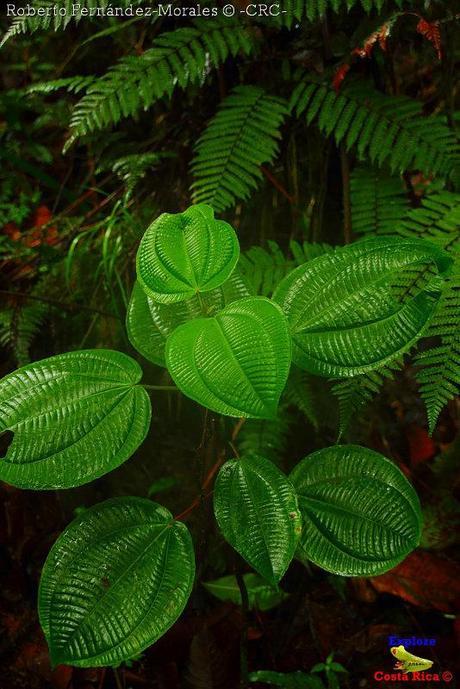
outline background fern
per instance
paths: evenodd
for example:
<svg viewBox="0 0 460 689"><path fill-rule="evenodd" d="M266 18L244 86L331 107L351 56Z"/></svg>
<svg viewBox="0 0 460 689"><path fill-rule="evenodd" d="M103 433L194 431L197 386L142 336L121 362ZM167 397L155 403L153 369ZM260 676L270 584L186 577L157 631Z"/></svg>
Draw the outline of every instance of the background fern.
<svg viewBox="0 0 460 689"><path fill-rule="evenodd" d="M454 135L447 125L445 117L441 116L423 117L420 103L403 96L385 96L363 80L349 84L337 93L332 85L321 84L307 77L293 90L289 108L298 116L304 115L308 124L315 123L326 136L333 136L338 145L342 140L348 150L355 146L359 159L366 157L372 162L380 166L387 162L393 172L402 172L408 169L418 169L425 173L448 175L452 170L457 159L458 145Z"/></svg>
<svg viewBox="0 0 460 689"><path fill-rule="evenodd" d="M184 88L189 84L203 81L211 66L216 67L230 55L235 56L239 53L248 54L253 50L254 44L247 31L236 21L196 20L193 25L164 33L154 39L152 47L140 55L124 57L100 79L89 87L86 94L76 106L70 124L71 135L66 145L66 150L80 137L90 132L103 129L117 123L124 117L134 116L141 108L146 109L163 96L171 96L176 87Z"/></svg>
<svg viewBox="0 0 460 689"><path fill-rule="evenodd" d="M404 217L409 209L408 200L404 184L401 178L388 175L384 172L369 167L357 166L351 174L350 189L352 216L352 228L355 233L393 234L395 229Z"/></svg>
<svg viewBox="0 0 460 689"><path fill-rule="evenodd" d="M262 89L249 86L238 86L223 102L220 109L198 141L192 167L195 181L192 185L193 201L208 203L218 211L222 211L235 203L236 199L247 199L263 175L259 167L264 163L272 163L277 153L281 126L287 113L287 107L283 100L269 95Z"/></svg>

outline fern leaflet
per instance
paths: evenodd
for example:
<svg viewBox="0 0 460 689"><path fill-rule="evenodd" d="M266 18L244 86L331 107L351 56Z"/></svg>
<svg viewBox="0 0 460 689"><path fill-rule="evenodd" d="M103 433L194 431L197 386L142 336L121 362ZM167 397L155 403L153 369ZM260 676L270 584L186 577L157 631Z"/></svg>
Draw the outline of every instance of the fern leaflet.
<svg viewBox="0 0 460 689"><path fill-rule="evenodd" d="M421 104L404 96L388 96L374 90L370 84L362 80L349 84L338 94L330 84L325 85L306 77L293 91L290 107L298 116L305 114L308 125L314 122L326 136L333 135L337 144L343 141L348 149L355 147L359 158L368 157L371 162L380 166L387 162L393 172L402 172L409 169L417 169L425 173L448 175L453 168L459 149L455 136L447 125L445 117L441 116L424 117L421 111Z"/></svg>
<svg viewBox="0 0 460 689"><path fill-rule="evenodd" d="M417 379L420 385L421 395L426 405L430 434L434 430L440 413L445 404L459 394L460 388L460 265L456 265L454 272L447 280L440 302L426 335L439 338L440 344L419 354L415 361L422 367L417 374Z"/></svg>
<svg viewBox="0 0 460 689"><path fill-rule="evenodd" d="M153 46L140 55L124 57L102 77L89 87L85 95L75 107L70 124L71 133L64 150L68 149L78 138L90 132L100 130L117 123L124 117L134 116L140 109L147 109L157 100L165 96L171 96L176 87L184 88L191 83L202 81L212 66L217 67L231 55L235 57L238 53L249 54L254 46L247 31L236 21L196 20L192 26L180 28L160 35L153 42Z"/></svg>
<svg viewBox="0 0 460 689"><path fill-rule="evenodd" d="M355 233L372 233L388 235L394 233L395 228L408 211L408 202L401 178L389 176L383 172L370 168L359 166L352 172L350 183L352 215L352 228Z"/></svg>
<svg viewBox="0 0 460 689"><path fill-rule="evenodd" d="M195 181L192 185L194 203L204 202L212 205L218 212L233 205L237 199L247 199L251 191L262 177L259 165L272 162L277 154L281 126L287 113L287 107L283 100L268 95L264 90L251 86L238 86L223 102L219 111L211 121L196 145L196 154L191 166Z"/></svg>

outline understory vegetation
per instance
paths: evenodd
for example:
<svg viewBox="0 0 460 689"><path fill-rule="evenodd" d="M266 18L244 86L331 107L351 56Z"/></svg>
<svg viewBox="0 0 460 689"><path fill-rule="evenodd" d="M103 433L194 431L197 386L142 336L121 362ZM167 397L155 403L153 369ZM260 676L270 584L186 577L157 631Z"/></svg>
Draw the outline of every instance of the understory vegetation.
<svg viewBox="0 0 460 689"><path fill-rule="evenodd" d="M3 507L0 623L4 640L0 645L0 689L151 687L211 689L274 686L311 689L372 686L375 669L393 667L388 637L437 637L435 669L454 669L454 601L460 596L456 551L459 517L458 489L460 350L460 205L458 77L459 18L454 2L437 0L281 0L272 16L254 16L245 0L235 1L233 16L224 16L223 4L202 3L200 11L135 12L150 2L118 0L125 16L113 17L107 0L80 0L80 16L70 1L31 0L32 16L2 17L0 116L0 375L0 473Z"/></svg>

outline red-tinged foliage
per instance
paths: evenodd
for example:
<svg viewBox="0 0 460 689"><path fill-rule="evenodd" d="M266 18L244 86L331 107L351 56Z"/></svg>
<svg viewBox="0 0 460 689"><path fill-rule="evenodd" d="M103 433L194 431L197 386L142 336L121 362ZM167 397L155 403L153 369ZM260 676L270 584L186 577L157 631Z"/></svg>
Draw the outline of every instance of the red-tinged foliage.
<svg viewBox="0 0 460 689"><path fill-rule="evenodd" d="M436 452L436 445L430 437L426 429L412 424L407 431L407 436L409 445L410 459L412 467L416 466L432 459Z"/></svg>
<svg viewBox="0 0 460 689"><path fill-rule="evenodd" d="M350 65L348 63L344 63L336 71L333 79L332 84L335 90L338 91L346 75L350 69Z"/></svg>
<svg viewBox="0 0 460 689"><path fill-rule="evenodd" d="M378 44L384 52L387 48L387 40L390 34L391 24L389 23L385 23L367 37L362 46L356 48L352 51L352 55L356 55L362 58L369 58L373 51L374 47Z"/></svg>
<svg viewBox="0 0 460 689"><path fill-rule="evenodd" d="M371 579L373 586L381 593L390 593L418 606L436 609L443 612L454 612L460 601L460 566L437 555L420 550L412 553L396 568L386 574Z"/></svg>
<svg viewBox="0 0 460 689"><path fill-rule="evenodd" d="M427 40L431 42L436 51L438 59L441 60L442 56L442 49L440 31L438 22L430 22L426 21L423 17L421 17L416 27L417 32L424 36Z"/></svg>

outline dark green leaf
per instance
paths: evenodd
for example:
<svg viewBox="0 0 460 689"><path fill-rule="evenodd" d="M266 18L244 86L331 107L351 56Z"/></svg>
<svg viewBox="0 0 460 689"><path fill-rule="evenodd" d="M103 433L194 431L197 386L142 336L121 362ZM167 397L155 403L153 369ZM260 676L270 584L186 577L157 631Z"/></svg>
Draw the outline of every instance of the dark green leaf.
<svg viewBox="0 0 460 689"><path fill-rule="evenodd" d="M265 579L254 573L248 573L242 576L247 590L250 609L257 609L262 611L271 609L288 597L288 594L281 590L270 585ZM229 601L241 606L241 595L237 580L234 575L228 575L213 581L207 582L203 582L203 586L214 596L223 601Z"/></svg>
<svg viewBox="0 0 460 689"><path fill-rule="evenodd" d="M142 376L142 370L134 360L122 353L110 350L99 349L72 352L48 358L23 367L0 380L0 431L11 430L15 435L6 455L0 462L0 479L19 487L40 489L63 488L81 485L107 473L127 460L144 440L150 424L151 408L148 393L138 384Z"/></svg>
<svg viewBox="0 0 460 689"><path fill-rule="evenodd" d="M290 340L286 320L281 310L277 305L265 298L250 297L232 303L212 318L197 319L180 326L168 337L166 348L166 358L168 369L177 386L188 396L213 411L232 416L263 418L270 418L275 415L280 396L287 379L290 363Z"/></svg>
<svg viewBox="0 0 460 689"><path fill-rule="evenodd" d="M214 491L214 510L217 521L225 538L255 570L275 586L286 571L294 555L301 529L301 521L296 495L291 483L277 467L267 459L255 456L247 456L237 460L232 460L223 465L216 480Z"/></svg>
<svg viewBox="0 0 460 689"><path fill-rule="evenodd" d="M195 567L192 541L185 525L174 520L166 509L149 500L131 497L123 497L106 501L91 508L75 519L61 535L49 553L42 574L39 593L39 609L40 621L49 645L53 664L63 664L85 667L115 665L138 654L162 636L175 621L185 607L193 584Z"/></svg>
<svg viewBox="0 0 460 689"><path fill-rule="evenodd" d="M319 375L331 377L347 377L357 375L383 366L409 350L420 337L432 316L440 297L439 285L435 277L422 289L414 289L417 277L434 270L444 274L452 263L447 253L428 241L385 237L365 240L321 256L297 268L280 283L273 297L282 307L287 315L294 344L293 360L299 367Z"/></svg>
<svg viewBox="0 0 460 689"><path fill-rule="evenodd" d="M413 488L397 466L383 456L371 450L354 445L345 445L326 448L309 455L296 466L290 476L298 495L299 505L304 523L297 556L302 561L310 560L332 573L353 576L366 576L379 574L392 568L404 559L419 543L421 531L421 512L418 498Z"/></svg>

